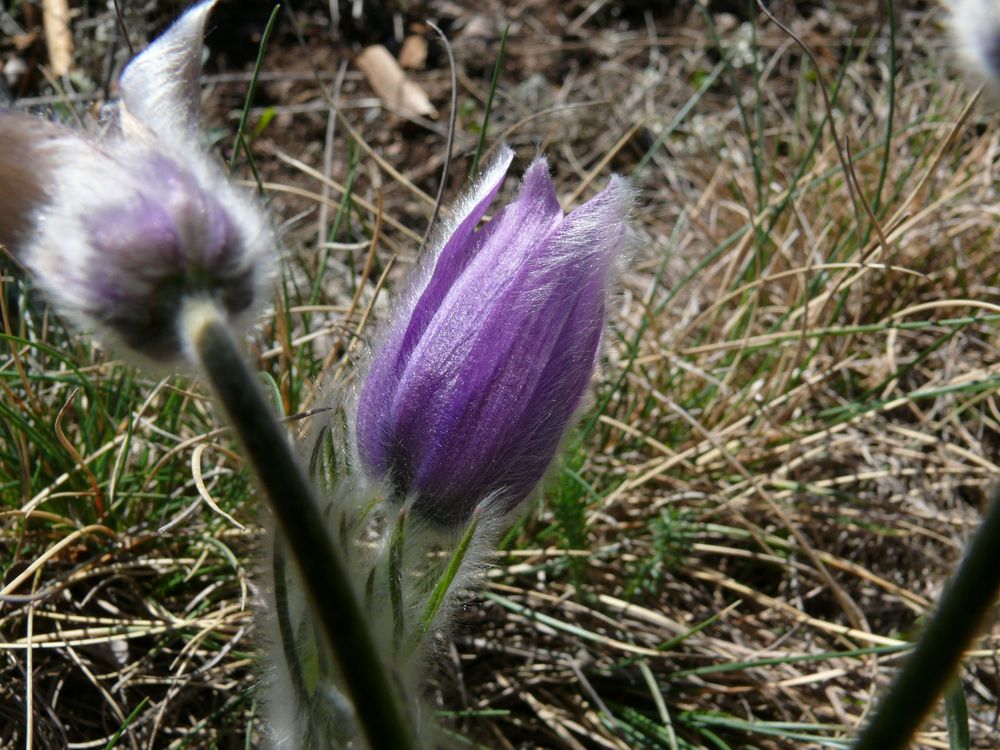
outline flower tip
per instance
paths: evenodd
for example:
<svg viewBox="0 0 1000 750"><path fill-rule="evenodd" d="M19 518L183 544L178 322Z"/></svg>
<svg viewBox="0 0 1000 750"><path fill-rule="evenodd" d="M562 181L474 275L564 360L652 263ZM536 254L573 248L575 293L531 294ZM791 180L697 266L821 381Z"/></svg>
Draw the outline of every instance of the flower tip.
<svg viewBox="0 0 1000 750"><path fill-rule="evenodd" d="M205 23L218 0L203 0L187 10L161 35L127 65L119 80L122 106L121 115L122 128L126 133L135 135L147 129L161 139L170 140L182 139L196 131L200 106L200 88L199 84Z"/></svg>
<svg viewBox="0 0 1000 750"><path fill-rule="evenodd" d="M539 156L532 161L523 175L518 197L518 201L527 201L532 206L528 209L550 217L555 220L562 218L562 211L551 175L548 160L543 156Z"/></svg>
<svg viewBox="0 0 1000 750"><path fill-rule="evenodd" d="M506 172L516 155L516 153L512 147L504 141L498 147L495 155L491 161L491 165L502 163Z"/></svg>
<svg viewBox="0 0 1000 750"><path fill-rule="evenodd" d="M467 194L456 209L456 214L463 215L475 210L476 206L486 200L492 200L501 187L515 157L515 152L506 144L502 144L487 165L474 179L472 188Z"/></svg>
<svg viewBox="0 0 1000 750"><path fill-rule="evenodd" d="M633 208L639 191L628 178L615 173L610 178L602 193L606 194L608 201L622 213L622 219L626 218Z"/></svg>

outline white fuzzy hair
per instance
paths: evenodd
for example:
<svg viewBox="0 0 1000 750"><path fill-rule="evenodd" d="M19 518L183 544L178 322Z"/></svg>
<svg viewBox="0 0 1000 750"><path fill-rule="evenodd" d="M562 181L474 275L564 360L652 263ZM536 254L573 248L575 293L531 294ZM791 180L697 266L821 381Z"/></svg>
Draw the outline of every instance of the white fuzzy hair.
<svg viewBox="0 0 1000 750"><path fill-rule="evenodd" d="M946 0L945 5L948 11L948 26L953 44L954 55L973 83L977 85L986 85L994 101L1000 100L1000 0Z"/></svg>

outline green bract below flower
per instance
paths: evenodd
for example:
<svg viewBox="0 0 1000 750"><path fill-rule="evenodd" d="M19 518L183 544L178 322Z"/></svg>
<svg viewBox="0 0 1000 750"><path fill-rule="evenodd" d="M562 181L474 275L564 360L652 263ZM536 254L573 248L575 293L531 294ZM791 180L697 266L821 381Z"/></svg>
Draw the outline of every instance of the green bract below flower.
<svg viewBox="0 0 1000 750"><path fill-rule="evenodd" d="M563 215L544 159L535 160L527 170L518 197L482 227L475 228L500 189L514 154L505 148L455 213L454 225L434 259L419 275L409 294L400 302L361 389L356 422L358 450L367 473L387 483L399 503L413 498L415 512L445 526L465 521L483 502L491 512L508 513L530 495L551 462L592 377L604 328L607 288L627 236L626 216L634 195L626 181L615 177L604 191L568 215Z"/></svg>

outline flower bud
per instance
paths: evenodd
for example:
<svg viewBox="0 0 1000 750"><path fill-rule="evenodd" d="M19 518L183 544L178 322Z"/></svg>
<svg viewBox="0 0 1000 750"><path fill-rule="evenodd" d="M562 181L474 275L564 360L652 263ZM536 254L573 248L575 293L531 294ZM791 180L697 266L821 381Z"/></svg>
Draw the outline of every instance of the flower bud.
<svg viewBox="0 0 1000 750"><path fill-rule="evenodd" d="M568 215L562 213L544 159L535 160L526 172L518 198L477 231L476 226L500 188L514 154L505 149L455 215L454 225L432 264L421 271L375 353L359 397L356 422L357 448L367 473L388 483L396 500L414 498L414 511L440 524L462 523L483 500L500 514L509 513L527 497L545 473L592 377L603 329L607 287L626 238L626 216L633 194L626 182L616 177L603 192Z"/></svg>
<svg viewBox="0 0 1000 750"><path fill-rule="evenodd" d="M948 5L950 10L948 22L956 54L970 76L978 83L987 83L996 92L1000 87L1000 3L996 0L952 0Z"/></svg>
<svg viewBox="0 0 1000 750"><path fill-rule="evenodd" d="M15 112L0 112L0 238L30 270L51 299L74 320L145 364L175 364L184 353L179 330L181 308L192 298L212 300L233 324L248 324L264 299L272 265L273 243L265 218L251 199L233 188L197 141L198 83L204 24L214 0L193 7L126 67L120 82L122 101L117 108L113 132L101 139Z"/></svg>

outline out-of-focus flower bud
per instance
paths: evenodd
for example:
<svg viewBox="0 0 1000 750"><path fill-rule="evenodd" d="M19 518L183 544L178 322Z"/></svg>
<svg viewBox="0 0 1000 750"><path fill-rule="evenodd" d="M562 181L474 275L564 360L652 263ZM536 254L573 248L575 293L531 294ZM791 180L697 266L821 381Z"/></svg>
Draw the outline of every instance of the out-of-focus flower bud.
<svg viewBox="0 0 1000 750"><path fill-rule="evenodd" d="M950 12L948 22L954 44L956 54L968 73L979 83L986 83L996 91L1000 91L1000 2L996 0L950 0L947 4Z"/></svg>
<svg viewBox="0 0 1000 750"><path fill-rule="evenodd" d="M514 154L506 149L455 213L454 223L433 263L423 269L396 314L374 356L360 394L356 422L357 444L363 466L370 475L387 482L398 501L415 496L414 511L442 525L464 522L482 501L499 514L510 512L528 496L545 473L592 377L604 324L607 287L626 239L626 218L634 193L625 181L616 177L601 194L565 216L560 207L544 159L535 160L526 172L518 198L477 231L476 226L500 188Z"/></svg>
<svg viewBox="0 0 1000 750"><path fill-rule="evenodd" d="M121 96L113 132L101 139L19 113L0 112L0 239L33 273L40 286L65 313L121 351L143 362L175 366L184 353L178 328L184 302L194 298L210 300L237 326L249 324L265 299L273 265L274 243L266 220L254 200L233 188L197 141L200 60L205 19L215 3L211 0L194 6L127 66L120 80Z"/></svg>

